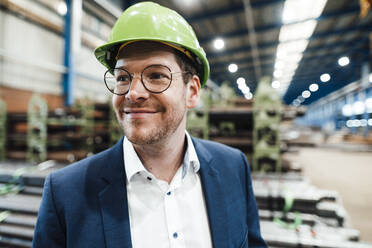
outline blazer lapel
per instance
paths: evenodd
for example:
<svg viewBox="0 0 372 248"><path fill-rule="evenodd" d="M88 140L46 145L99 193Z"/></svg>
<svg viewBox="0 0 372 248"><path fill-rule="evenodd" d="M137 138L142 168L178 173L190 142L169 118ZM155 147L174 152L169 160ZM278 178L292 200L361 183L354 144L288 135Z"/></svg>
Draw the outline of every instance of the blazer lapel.
<svg viewBox="0 0 372 248"><path fill-rule="evenodd" d="M221 175L213 166L214 163L213 158L209 152L200 142L195 139L193 139L194 146L197 153L200 164L200 173L204 196L205 198L209 221L209 225L211 230L213 245L214 248L228 247L229 245L228 217L223 186L221 182Z"/></svg>
<svg viewBox="0 0 372 248"><path fill-rule="evenodd" d="M129 217L128 210L127 193L125 177L126 178L124 167L123 152L122 146L123 144L123 139L114 146L114 147L107 152L106 157L102 161L103 170L101 172L101 178L105 184L105 186L100 192L98 196L100 202L102 219L106 245L107 248L121 247L126 248L132 247L131 241Z"/></svg>

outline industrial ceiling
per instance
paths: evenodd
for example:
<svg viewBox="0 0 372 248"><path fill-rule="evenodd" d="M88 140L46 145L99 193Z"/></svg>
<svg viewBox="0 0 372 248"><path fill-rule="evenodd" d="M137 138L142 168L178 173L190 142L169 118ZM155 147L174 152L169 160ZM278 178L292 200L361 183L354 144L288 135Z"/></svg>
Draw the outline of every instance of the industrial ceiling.
<svg viewBox="0 0 372 248"><path fill-rule="evenodd" d="M284 102L288 104L299 103L307 105L350 83L360 79L362 65L367 64L371 69L372 63L371 47L372 31L372 13L368 13L363 19L360 15L360 0L316 0L312 1L304 0L211 0L158 0L153 1L175 10L183 16L193 27L202 46L205 50L211 67L211 80L219 85L227 81L229 85L235 88L237 93L242 94L238 88L237 79L242 77L250 91L254 92L260 77L265 75L272 76L276 86L283 96ZM289 62L278 62L279 47L292 45L289 50L296 50L300 55L296 54L297 62L293 64ZM288 1L297 4L299 18L285 22L283 15ZM293 28L310 21L314 22L314 28L308 32L308 37L295 36L303 31ZM120 1L110 0L111 4L116 6L121 10L141 1ZM224 40L224 47L219 50L213 44L218 38ZM317 15L311 16L317 6L313 5L317 2L324 2ZM348 59L348 65L340 66L338 60L345 55ZM237 71L233 73L229 72L228 67L232 63L237 65ZM320 81L321 74L326 74L330 75L330 80L325 82ZM308 90L311 84L316 84L319 90ZM301 97L307 89L312 96ZM104 1L90 0L97 3ZM304 16L310 13L309 17Z"/></svg>

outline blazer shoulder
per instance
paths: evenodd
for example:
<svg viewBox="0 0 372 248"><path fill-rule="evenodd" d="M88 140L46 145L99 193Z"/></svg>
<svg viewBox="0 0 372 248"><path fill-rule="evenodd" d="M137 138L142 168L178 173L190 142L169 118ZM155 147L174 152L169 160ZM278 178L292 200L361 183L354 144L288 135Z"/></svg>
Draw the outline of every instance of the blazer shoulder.
<svg viewBox="0 0 372 248"><path fill-rule="evenodd" d="M197 153L199 158L210 158L211 161L214 168L218 168L218 170L223 170L223 173L229 173L233 171L238 171L238 173L242 173L247 163L246 157L243 152L238 149L219 143L211 141L199 139L194 139L195 149ZM205 161L207 159L201 159Z"/></svg>
<svg viewBox="0 0 372 248"><path fill-rule="evenodd" d="M228 156L241 156L241 154L243 154L239 149L231 147L227 145L212 141L208 140L205 140L197 138L193 138L195 144L196 143L198 147L200 145L204 147L213 155L216 153L218 154L222 154L221 153Z"/></svg>
<svg viewBox="0 0 372 248"><path fill-rule="evenodd" d="M65 167L52 172L48 177L53 177L53 184L58 185L62 185L66 184L73 185L81 184L91 177L99 176L101 174L101 170L107 165L108 157L110 157L110 151L113 149L111 148L108 149L96 154L71 164Z"/></svg>

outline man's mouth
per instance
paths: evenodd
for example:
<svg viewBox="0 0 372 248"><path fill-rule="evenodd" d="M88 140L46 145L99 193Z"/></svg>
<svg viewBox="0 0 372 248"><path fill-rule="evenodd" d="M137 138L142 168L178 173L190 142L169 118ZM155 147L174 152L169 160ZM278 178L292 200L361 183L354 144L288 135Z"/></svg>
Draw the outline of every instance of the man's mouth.
<svg viewBox="0 0 372 248"><path fill-rule="evenodd" d="M158 111L151 109L132 109L125 108L123 112L128 118L133 119L144 119L149 117L157 113Z"/></svg>

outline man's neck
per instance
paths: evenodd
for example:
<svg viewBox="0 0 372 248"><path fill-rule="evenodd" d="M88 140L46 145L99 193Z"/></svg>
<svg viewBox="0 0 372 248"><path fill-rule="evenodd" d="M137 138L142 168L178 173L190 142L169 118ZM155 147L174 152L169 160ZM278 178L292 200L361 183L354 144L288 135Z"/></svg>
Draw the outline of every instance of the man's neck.
<svg viewBox="0 0 372 248"><path fill-rule="evenodd" d="M165 181L169 184L172 180L178 169L182 164L186 148L185 138L186 139L184 128L183 130L178 130L165 140L156 144L146 145L138 145L132 144L145 168L150 172L157 178Z"/></svg>

